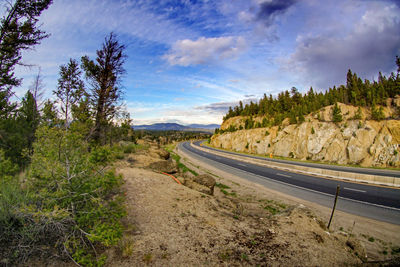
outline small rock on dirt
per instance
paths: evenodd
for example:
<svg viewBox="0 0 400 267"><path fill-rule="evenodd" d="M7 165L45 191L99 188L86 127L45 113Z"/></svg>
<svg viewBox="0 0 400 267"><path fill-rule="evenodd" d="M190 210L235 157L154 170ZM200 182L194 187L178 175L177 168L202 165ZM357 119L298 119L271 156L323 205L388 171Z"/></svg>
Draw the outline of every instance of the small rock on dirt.
<svg viewBox="0 0 400 267"><path fill-rule="evenodd" d="M166 160L158 161L150 164L149 167L150 168L157 171L162 172L164 172L170 174L176 173L178 171L177 166L175 161L170 158L171 159Z"/></svg>

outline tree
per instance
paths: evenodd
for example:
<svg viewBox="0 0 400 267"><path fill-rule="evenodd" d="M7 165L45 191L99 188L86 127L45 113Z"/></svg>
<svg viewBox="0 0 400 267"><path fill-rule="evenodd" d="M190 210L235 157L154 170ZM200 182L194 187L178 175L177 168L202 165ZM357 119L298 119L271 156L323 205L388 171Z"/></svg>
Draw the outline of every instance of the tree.
<svg viewBox="0 0 400 267"><path fill-rule="evenodd" d="M332 121L336 123L339 122L341 122L343 120L340 107L338 106L337 102L336 102L333 108Z"/></svg>
<svg viewBox="0 0 400 267"><path fill-rule="evenodd" d="M24 0L16 0L13 4L9 3L9 6L6 11L6 15L1 18L0 33L0 91L10 91L11 87L20 85L22 79L15 78L14 70L16 65L20 63L22 50L26 50L39 43L40 41L49 36L35 26L38 21L38 17L42 11L48 8L52 1L53 0L38 0L34 1Z"/></svg>
<svg viewBox="0 0 400 267"><path fill-rule="evenodd" d="M20 133L15 121L17 112L15 103L11 103L10 99L13 94L12 88L21 84L21 80L16 77L14 71L16 65L21 64L22 54L23 51L31 48L35 45L39 44L42 39L48 36L45 32L37 28L38 18L42 11L48 8L52 1L50 0L39 0L35 1L21 0L17 0L13 2L8 2L4 15L0 20L0 148L4 149L6 156L15 163L19 160L13 157L18 155L20 144L18 142Z"/></svg>
<svg viewBox="0 0 400 267"><path fill-rule="evenodd" d="M47 100L44 104L42 109L41 110L42 115L41 119L42 123L43 124L49 127L53 127L59 123L59 120L57 114L57 110L55 106L55 103L49 100Z"/></svg>
<svg viewBox="0 0 400 267"><path fill-rule="evenodd" d="M86 77L91 87L91 94L90 98L94 113L95 118L95 122L92 140L102 144L106 143L106 134L109 123L114 117L118 110L119 102L121 98L121 89L120 84L122 76L125 72L123 65L126 57L124 53L125 46L120 44L114 34L110 33L106 38L101 50L97 50L97 57L95 62L86 56L82 57L82 66L85 71Z"/></svg>
<svg viewBox="0 0 400 267"><path fill-rule="evenodd" d="M84 93L84 84L80 77L81 73L78 64L77 60L70 59L68 65L60 65L60 77L58 81L58 89L52 92L57 96L61 103L61 109L64 116L65 122L65 128L67 129L69 125L69 116L71 112L72 107L79 101Z"/></svg>
<svg viewBox="0 0 400 267"><path fill-rule="evenodd" d="M30 156L32 153L32 145L35 139L35 132L39 125L40 121L40 115L38 110L36 101L32 92L28 91L25 96L22 100L22 104L18 111L17 122L20 128L19 132L21 133L21 139L20 144L23 145L20 150L27 148Z"/></svg>
<svg viewBox="0 0 400 267"><path fill-rule="evenodd" d="M35 100L36 104L36 108L38 111L41 107L43 103L42 100L44 88L45 84L44 86L43 80L41 74L41 69L40 67L36 76L35 76L33 81L29 89L31 92Z"/></svg>

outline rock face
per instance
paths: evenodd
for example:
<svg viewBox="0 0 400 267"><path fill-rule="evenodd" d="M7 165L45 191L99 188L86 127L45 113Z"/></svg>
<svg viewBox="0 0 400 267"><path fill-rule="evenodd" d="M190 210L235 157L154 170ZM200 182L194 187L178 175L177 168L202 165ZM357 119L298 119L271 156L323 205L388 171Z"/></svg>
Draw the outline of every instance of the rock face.
<svg viewBox="0 0 400 267"><path fill-rule="evenodd" d="M214 187L216 183L215 179L211 176L207 174L203 174L205 175L202 175L186 177L184 181L184 185L190 188L206 194L213 195L214 191Z"/></svg>
<svg viewBox="0 0 400 267"><path fill-rule="evenodd" d="M400 167L400 120L387 119L379 122L371 120L351 120L358 108L341 104L340 105L344 118L343 122L336 124L330 121L332 107L327 107L318 114L306 116L306 121L300 125L296 124L246 130L241 130L214 135L211 139L211 145L218 148L222 148L240 152L246 152L256 154L288 157L344 164L358 164L362 166L395 166ZM231 122L239 126L244 117L229 118L220 128L226 130ZM369 116L368 111L363 110L362 117ZM390 110L384 110L390 116Z"/></svg>
<svg viewBox="0 0 400 267"><path fill-rule="evenodd" d="M167 159L169 160L164 160L155 162L150 164L149 167L150 168L156 171L160 172L164 172L170 174L176 173L178 171L176 163L172 158Z"/></svg>

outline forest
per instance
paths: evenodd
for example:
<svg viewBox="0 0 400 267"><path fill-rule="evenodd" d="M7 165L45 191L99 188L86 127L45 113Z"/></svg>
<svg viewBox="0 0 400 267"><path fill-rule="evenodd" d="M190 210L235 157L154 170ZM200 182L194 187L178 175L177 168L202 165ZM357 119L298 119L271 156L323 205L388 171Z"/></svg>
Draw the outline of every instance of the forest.
<svg viewBox="0 0 400 267"><path fill-rule="evenodd" d="M286 118L290 118L290 124L301 123L305 120L304 116L314 112L326 106L333 105L338 102L360 107L367 107L371 109L372 118L375 120L381 120L384 118L382 105L387 105L387 99L400 95L400 58L396 56L397 73L392 73L388 78L379 72L378 81L363 80L349 69L347 73L346 85L342 85L317 92L311 87L307 93L301 94L295 86L289 91L287 90L278 94L277 97L264 95L262 99L257 103L251 102L245 106L241 100L238 106L230 107L228 113L223 117L223 121L236 116L245 116L249 117L246 121L244 129L267 127L280 124ZM265 116L261 123L254 122L251 117L254 116ZM340 121L340 112L335 104L336 115L336 121ZM233 131L237 130L233 126L227 131ZM224 131L216 129L217 134Z"/></svg>
<svg viewBox="0 0 400 267"><path fill-rule="evenodd" d="M22 60L23 52L32 48L50 35L40 29L38 17L52 4L52 0L43 0L33 1L19 0L8 3L5 15L1 18L0 41L0 266L11 266L25 263L33 257L74 261L77 265L94 266L100 265L106 261L105 249L116 244L123 234L124 226L121 220L126 213L123 204L122 179L110 165L125 149L117 144L121 140L128 142L134 139L130 117L121 104L122 87L121 80L124 73L125 46L119 43L117 36L112 33L106 36L94 59L84 56L80 60L72 59L59 67L58 87L53 90L53 100L43 99L44 87L40 70L22 100L15 95L15 89L21 85L22 79L15 75L16 67L24 64Z"/></svg>

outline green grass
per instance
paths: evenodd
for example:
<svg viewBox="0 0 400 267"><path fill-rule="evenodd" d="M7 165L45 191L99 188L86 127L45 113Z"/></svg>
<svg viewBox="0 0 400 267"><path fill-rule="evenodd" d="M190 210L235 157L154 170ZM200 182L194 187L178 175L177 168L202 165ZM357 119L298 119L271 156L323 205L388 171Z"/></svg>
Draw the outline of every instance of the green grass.
<svg viewBox="0 0 400 267"><path fill-rule="evenodd" d="M237 196L236 192L232 191L234 192L229 192L225 189L231 189L230 187L224 184L220 183L217 182L215 185L216 187L220 188L220 190L223 194L228 196L232 196L236 197Z"/></svg>
<svg viewBox="0 0 400 267"><path fill-rule="evenodd" d="M230 189L230 187L224 184L220 183L217 182L215 185L217 187L224 189Z"/></svg>
<svg viewBox="0 0 400 267"><path fill-rule="evenodd" d="M265 210L266 210L273 215L275 215L287 209L287 205L278 202L273 200L260 200L258 201L264 203L260 206Z"/></svg>
<svg viewBox="0 0 400 267"><path fill-rule="evenodd" d="M183 173L189 172L196 176L200 175L195 171L189 168L181 162L180 163L181 157L179 155L173 152L170 152L171 158L173 158L177 163L178 168L182 170Z"/></svg>

